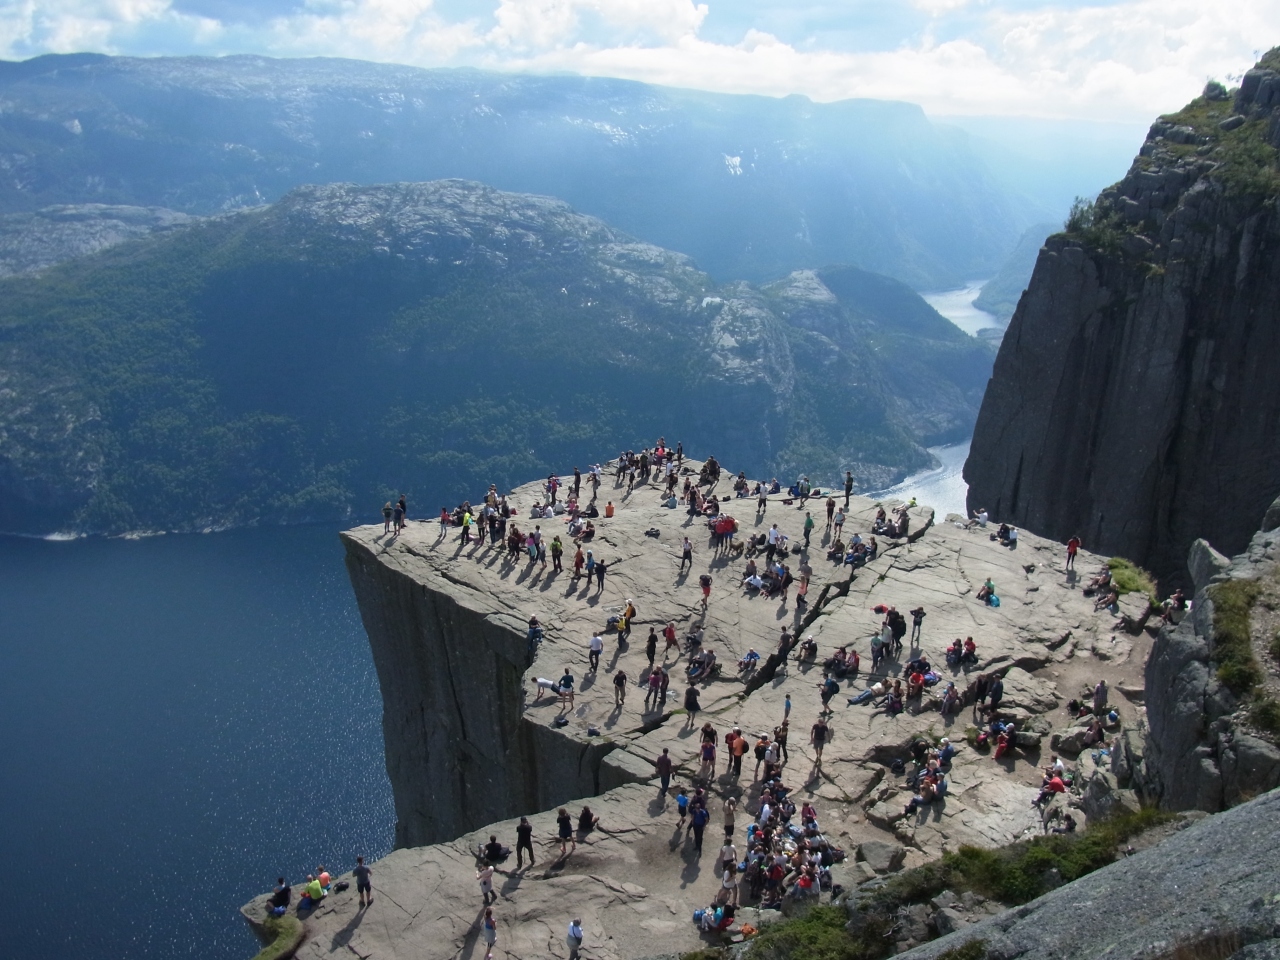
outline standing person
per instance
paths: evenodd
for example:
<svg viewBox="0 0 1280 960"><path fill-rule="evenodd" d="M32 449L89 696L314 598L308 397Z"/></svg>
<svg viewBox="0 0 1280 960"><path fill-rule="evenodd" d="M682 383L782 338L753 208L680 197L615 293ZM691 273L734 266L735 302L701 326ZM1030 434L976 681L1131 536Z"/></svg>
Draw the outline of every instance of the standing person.
<svg viewBox="0 0 1280 960"><path fill-rule="evenodd" d="M775 729L774 742L781 755L783 762L789 762L789 756L787 750L787 743L789 732L789 720L784 720L780 727Z"/></svg>
<svg viewBox="0 0 1280 960"><path fill-rule="evenodd" d="M439 518L439 524L440 530L438 539L444 539L447 535L448 529L451 524L451 519L447 507L442 506Z"/></svg>
<svg viewBox="0 0 1280 960"><path fill-rule="evenodd" d="M776 523L771 526L766 536L766 562L771 564L778 548L778 544L781 534Z"/></svg>
<svg viewBox="0 0 1280 960"><path fill-rule="evenodd" d="M524 851L528 851L531 867L536 863L532 842L533 829L527 818L522 816L516 829L517 835L517 869L523 869L523 857Z"/></svg>
<svg viewBox="0 0 1280 960"><path fill-rule="evenodd" d="M565 808L561 807L558 812L557 820L558 832L561 848L562 859L576 849L576 841L573 835L573 820ZM566 852L566 844L572 844L572 848Z"/></svg>
<svg viewBox="0 0 1280 960"><path fill-rule="evenodd" d="M812 519L811 512L807 511L803 527L804 535L804 542L806 549L810 544L810 538L816 522Z"/></svg>
<svg viewBox="0 0 1280 960"><path fill-rule="evenodd" d="M597 672L603 649L603 641L598 633L593 635L589 642L589 668L592 673Z"/></svg>
<svg viewBox="0 0 1280 960"><path fill-rule="evenodd" d="M1100 717L1104 715L1108 697L1108 688L1105 680L1100 680L1095 687L1093 697L1094 714Z"/></svg>
<svg viewBox="0 0 1280 960"><path fill-rule="evenodd" d="M597 594L603 591L607 567L606 561L600 560L595 564L595 569L597 580Z"/></svg>
<svg viewBox="0 0 1280 960"><path fill-rule="evenodd" d="M553 539L551 545L551 550L554 572L563 572L562 560L564 549L561 539L558 534Z"/></svg>
<svg viewBox="0 0 1280 960"><path fill-rule="evenodd" d="M653 668L656 656L657 640L658 640L655 628L651 626L648 637L646 641L645 651L650 671Z"/></svg>
<svg viewBox="0 0 1280 960"><path fill-rule="evenodd" d="M687 688L684 698L684 707L687 713L687 723L691 728L696 721L696 716L700 709L699 698L699 693L696 687L691 685Z"/></svg>
<svg viewBox="0 0 1280 960"><path fill-rule="evenodd" d="M762 734L754 747L754 755L756 760L756 764L754 774L754 779L759 779L761 764L765 761L770 744L770 742L768 734Z"/></svg>
<svg viewBox="0 0 1280 960"><path fill-rule="evenodd" d="M364 856L358 856L356 866L353 871L353 875L356 881L358 895L361 907L365 907L372 903L371 878L372 870L364 864Z"/></svg>
<svg viewBox="0 0 1280 960"><path fill-rule="evenodd" d="M647 690L645 704L646 711L652 706L655 710L657 708L662 684L662 671L651 667L647 683Z"/></svg>
<svg viewBox="0 0 1280 960"><path fill-rule="evenodd" d="M815 754L815 765L821 765L823 748L829 736L829 728L825 718L821 713L811 729L811 737L810 741Z"/></svg>
<svg viewBox="0 0 1280 960"><path fill-rule="evenodd" d="M736 736L731 747L732 763L732 772L735 777L739 777L741 772L743 757L748 748L747 740L743 737L740 730L735 727Z"/></svg>
<svg viewBox="0 0 1280 960"><path fill-rule="evenodd" d="M573 470L574 477L573 482L573 499L576 500L579 498L582 476L579 468L576 465Z"/></svg>
<svg viewBox="0 0 1280 960"><path fill-rule="evenodd" d="M696 852L701 855L703 847L703 836L706 824L710 816L705 804L694 807L691 816L691 824L694 837ZM714 742L711 746L714 755Z"/></svg>
<svg viewBox="0 0 1280 960"><path fill-rule="evenodd" d="M713 580L709 574L704 574L700 576L699 581L702 593L701 605L704 611L707 608Z"/></svg>
<svg viewBox="0 0 1280 960"><path fill-rule="evenodd" d="M394 512L391 502L387 500L382 511L384 518L384 534L391 533L391 524Z"/></svg>
<svg viewBox="0 0 1280 960"><path fill-rule="evenodd" d="M995 675L988 690L989 705L988 710L993 717L998 709L1003 697L1004 690L1002 677Z"/></svg>
<svg viewBox="0 0 1280 960"><path fill-rule="evenodd" d="M485 960L492 960L493 949L496 943L497 929L496 921L493 916L492 908L486 905L482 922L482 929L483 937L487 947L485 955Z"/></svg>
<svg viewBox="0 0 1280 960"><path fill-rule="evenodd" d="M581 947L584 939L584 932L580 918L574 918L569 925L566 940L569 952L568 955L568 960L579 960Z"/></svg>
<svg viewBox="0 0 1280 960"><path fill-rule="evenodd" d="M403 523L404 515L403 508L398 502L393 509L393 520L394 530L393 535L398 537L403 527Z"/></svg>
<svg viewBox="0 0 1280 960"><path fill-rule="evenodd" d="M571 708L574 704L575 695L574 686L575 680L568 667L566 667L564 673L558 683L559 693L562 704L566 701Z"/></svg>
<svg viewBox="0 0 1280 960"><path fill-rule="evenodd" d="M846 471L846 474L844 482L844 507L847 511L853 486L853 479L851 471Z"/></svg>
<svg viewBox="0 0 1280 960"><path fill-rule="evenodd" d="M495 870L494 864L486 861L477 872L477 876L482 894L484 905L487 907L490 903L491 895L496 902L497 897L493 890L493 877Z"/></svg>
<svg viewBox="0 0 1280 960"><path fill-rule="evenodd" d="M665 798L669 789L671 776L673 769L673 764L669 754L668 748L663 748L662 753L654 763L655 767L660 779L660 795Z"/></svg>
<svg viewBox="0 0 1280 960"><path fill-rule="evenodd" d="M401 494L398 500L397 504L401 512L401 530L407 525L408 516L407 503L407 495Z"/></svg>
<svg viewBox="0 0 1280 960"><path fill-rule="evenodd" d="M693 547L690 539L687 536L683 538L682 549L682 557L679 569L678 574L683 573L686 563L687 563L691 572L692 566L692 553Z"/></svg>
<svg viewBox="0 0 1280 960"><path fill-rule="evenodd" d="M576 550L574 561L574 569L573 578L575 581L581 578L583 574L583 569L585 561L585 556L581 546L579 545Z"/></svg>
<svg viewBox="0 0 1280 960"><path fill-rule="evenodd" d="M620 709L625 701L626 686L628 678L626 673L622 669L618 670L613 679L613 683L615 696L615 706Z"/></svg>
<svg viewBox="0 0 1280 960"><path fill-rule="evenodd" d="M923 619L926 615L925 609L921 606L910 611L912 618L912 625L910 641L914 647L921 636L921 631Z"/></svg>
<svg viewBox="0 0 1280 960"><path fill-rule="evenodd" d="M679 645L676 632L673 621L669 621L663 632L663 636L666 640L663 652L665 665L667 653L674 647L679 654Z"/></svg>
<svg viewBox="0 0 1280 960"><path fill-rule="evenodd" d="M670 681L670 676L664 665L658 668L661 675L659 701L659 706L665 705Z"/></svg>
<svg viewBox="0 0 1280 960"><path fill-rule="evenodd" d="M832 496L828 496L826 500L826 520L825 531L830 532L833 525L833 518L836 507L836 502Z"/></svg>
<svg viewBox="0 0 1280 960"><path fill-rule="evenodd" d="M1067 551L1066 570L1073 570L1076 557L1078 550L1082 547L1082 542L1078 536L1072 536L1067 543Z"/></svg>
<svg viewBox="0 0 1280 960"><path fill-rule="evenodd" d="M724 800L722 809L724 820L724 829L726 838L732 838L735 832L736 807L738 802L736 797L730 796Z"/></svg>
<svg viewBox="0 0 1280 960"><path fill-rule="evenodd" d="M845 514L843 509L838 509L834 516L833 523L833 534L836 539L840 539L845 519Z"/></svg>
<svg viewBox="0 0 1280 960"><path fill-rule="evenodd" d="M790 695L787 693L784 700L784 722L788 721L792 707ZM783 646L785 646L786 641L785 634L784 637Z"/></svg>
<svg viewBox="0 0 1280 960"><path fill-rule="evenodd" d="M715 740L702 742L700 749L700 764L699 777L708 782L714 777L717 752Z"/></svg>
<svg viewBox="0 0 1280 960"><path fill-rule="evenodd" d="M818 685L820 689L820 696L822 704L822 713L827 714L832 712L829 704L831 699L839 690L839 682L829 675L824 674L824 679L823 683Z"/></svg>

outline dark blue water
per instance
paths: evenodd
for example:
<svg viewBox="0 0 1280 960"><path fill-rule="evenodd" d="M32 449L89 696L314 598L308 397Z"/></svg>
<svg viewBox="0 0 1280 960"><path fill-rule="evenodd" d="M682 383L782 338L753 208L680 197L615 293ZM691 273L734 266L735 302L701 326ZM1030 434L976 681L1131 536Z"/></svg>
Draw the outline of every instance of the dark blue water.
<svg viewBox="0 0 1280 960"><path fill-rule="evenodd" d="M0 858L7 884L0 911L4 955L27 960L89 960L199 957L203 960L247 960L259 946L235 910L282 872L295 881L318 863L349 870L357 854L380 856L391 848L394 817L382 753L380 693L334 530L319 526L117 541L50 542L0 538Z"/></svg>

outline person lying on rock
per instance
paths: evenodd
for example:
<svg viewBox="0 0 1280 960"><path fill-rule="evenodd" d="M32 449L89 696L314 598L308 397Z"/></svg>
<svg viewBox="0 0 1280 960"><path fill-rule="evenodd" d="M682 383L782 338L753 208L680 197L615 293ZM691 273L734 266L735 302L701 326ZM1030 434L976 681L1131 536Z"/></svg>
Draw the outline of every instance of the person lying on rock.
<svg viewBox="0 0 1280 960"><path fill-rule="evenodd" d="M1110 590L1112 579L1111 573L1109 568L1104 568L1101 572L1089 581L1082 589L1082 593L1086 596L1091 596L1100 591L1106 592Z"/></svg>

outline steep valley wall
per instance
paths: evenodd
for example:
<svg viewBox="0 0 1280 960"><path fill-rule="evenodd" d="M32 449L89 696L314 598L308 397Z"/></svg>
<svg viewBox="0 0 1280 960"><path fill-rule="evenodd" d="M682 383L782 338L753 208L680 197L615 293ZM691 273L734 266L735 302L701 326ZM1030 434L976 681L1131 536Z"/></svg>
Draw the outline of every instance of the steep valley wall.
<svg viewBox="0 0 1280 960"><path fill-rule="evenodd" d="M527 663L524 623L473 593L468 605L441 589L432 589L383 563L360 541L344 533L346 564L368 636L384 700L383 725L387 767L393 791L397 818L396 847L419 846L453 838L484 825L597 793L601 761L612 747L603 743L582 743L529 721L523 715L523 676Z"/></svg>
<svg viewBox="0 0 1280 960"><path fill-rule="evenodd" d="M1274 51L1250 74L1234 99L1212 86L1183 112L1155 123L1129 174L1044 244L1031 281L1005 335L978 419L965 474L970 509L987 508L994 517L1060 540L1078 534L1093 550L1130 557L1168 579L1185 580L1184 563L1192 541L1203 536L1230 556L1244 549L1269 503L1280 490L1280 375L1280 217L1276 205L1280 109L1280 51Z"/></svg>

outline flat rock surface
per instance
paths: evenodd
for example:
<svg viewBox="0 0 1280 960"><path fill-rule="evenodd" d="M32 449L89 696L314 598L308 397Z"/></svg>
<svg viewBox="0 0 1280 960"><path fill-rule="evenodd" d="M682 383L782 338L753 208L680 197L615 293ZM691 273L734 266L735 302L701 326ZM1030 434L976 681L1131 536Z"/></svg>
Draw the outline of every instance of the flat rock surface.
<svg viewBox="0 0 1280 960"><path fill-rule="evenodd" d="M913 542L884 540L877 560L855 573L826 559L825 496L809 502L817 524L808 558L814 570L808 605L753 596L739 586L744 560L714 551L704 521L661 506L655 488L640 486L629 494L608 473L597 503L614 502L616 516L597 519L592 551L610 565L604 587L572 578L573 545L567 541L564 573L488 545L461 544L456 528L441 536L436 522L411 522L399 538L370 525L347 532L348 549L364 549L384 565L516 632L535 614L547 636L525 676L523 717L555 737L613 746L600 767L599 782L624 784L590 800L605 826L555 870L543 869L550 851L540 847L538 870L506 877L501 885L499 948L514 955L564 956L564 927L575 912L584 916L588 955L634 958L692 948L700 942L690 916L716 893L722 797L740 797L736 842L756 807L755 760L748 752L740 777L729 774L722 756L709 783L697 779L697 727L710 720L720 735L736 724L750 740L782 723L790 694L790 735L784 776L797 800L813 799L826 835L850 854L842 868L853 876L856 845L877 840L907 849L907 867L966 842L992 846L1041 829L1038 813L1029 805L1039 783L1038 754L1017 750L998 762L964 744L965 728L976 722L970 707L944 719L935 703L947 679L964 691L980 671L1007 670L1006 701L1013 715L1028 717L1055 710L1100 670L1114 686L1118 667L1135 658L1132 638L1115 639L1117 622L1081 594L1076 576L1063 574L1064 548L1023 532L1015 552L953 522L934 523L932 509L911 507ZM300 957L322 956L344 945L360 956L482 956L475 946L481 907L469 847L493 832L514 845L512 821L453 841L397 851L373 866L380 902L359 916L352 892L333 897L307 922L312 934ZM880 625L877 603L927 610L920 647L945 680L897 717L846 702L869 682L870 638ZM667 655L672 681L667 704L647 712L639 680L647 671L646 636L673 621L681 639L700 626L723 667L719 678L700 686L703 711L692 725L681 708L683 659ZM917 735L952 738L959 746L947 799L906 818L901 809L911 794L887 767ZM713 813L701 859L674 832L674 800L660 798L652 778L652 761L666 747L679 766L672 786L710 785ZM807 740L820 707L821 662L842 644L861 653L864 674L846 680L832 704L831 737L820 766ZM766 682L736 673L735 662L752 647L767 658L784 628L816 636L818 664L787 663ZM730 500L722 509L740 521L740 537L778 527L800 544L804 512L774 496L761 517L753 500ZM639 609L629 643L608 632L599 674L587 671L587 643L630 598ZM535 483L511 494L521 531L540 523L547 538L565 531L563 519L526 519L540 489ZM535 677L557 678L567 666L579 680L572 710L536 690ZM945 667L944 648L954 638L970 636L978 643L979 664L964 670ZM867 537L877 504L855 496L843 534ZM975 600L976 589L990 576L1003 602L995 609ZM694 543L694 570L680 574L680 538L688 534ZM616 708L611 677L619 668L629 675L626 702ZM554 834L554 811L532 816L540 839ZM1101 565L1102 559L1082 553L1077 561L1082 579ZM697 578L708 571L715 580L705 612ZM886 667L894 677L913 648L906 646ZM1094 656L1095 647L1112 654L1105 664ZM728 492L727 472L716 493Z"/></svg>

